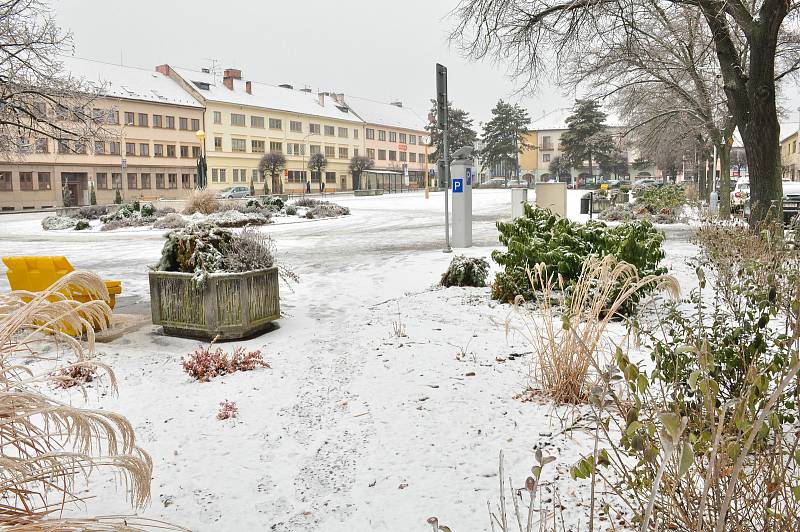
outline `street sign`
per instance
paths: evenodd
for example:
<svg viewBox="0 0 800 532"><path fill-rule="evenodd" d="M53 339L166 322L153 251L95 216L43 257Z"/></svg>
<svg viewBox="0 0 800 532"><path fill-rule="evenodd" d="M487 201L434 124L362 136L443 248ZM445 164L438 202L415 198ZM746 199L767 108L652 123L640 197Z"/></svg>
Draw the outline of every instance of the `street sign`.
<svg viewBox="0 0 800 532"><path fill-rule="evenodd" d="M449 121L448 112L447 76L447 68L440 64L436 64L437 82L437 124L440 129L445 129Z"/></svg>
<svg viewBox="0 0 800 532"><path fill-rule="evenodd" d="M127 159L123 158L121 161L121 167L122 169L126 169L127 167Z"/></svg>
<svg viewBox="0 0 800 532"><path fill-rule="evenodd" d="M406 152L407 150L407 144L399 144L398 146L398 150L401 152Z"/></svg>
<svg viewBox="0 0 800 532"><path fill-rule="evenodd" d="M466 169L466 184L469 186L473 185L472 184L472 168L468 167Z"/></svg>
<svg viewBox="0 0 800 532"><path fill-rule="evenodd" d="M428 135L424 136L421 136L420 139L420 144L425 145L430 145L431 140L430 136L426 136Z"/></svg>
<svg viewBox="0 0 800 532"><path fill-rule="evenodd" d="M462 178L456 178L452 179L452 192L455 193L462 193L464 190L464 179Z"/></svg>

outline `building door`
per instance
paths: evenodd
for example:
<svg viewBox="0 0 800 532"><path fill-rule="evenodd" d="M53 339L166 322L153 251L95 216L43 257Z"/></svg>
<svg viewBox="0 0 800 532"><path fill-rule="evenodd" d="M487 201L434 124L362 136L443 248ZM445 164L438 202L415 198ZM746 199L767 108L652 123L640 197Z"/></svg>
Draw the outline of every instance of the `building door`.
<svg viewBox="0 0 800 532"><path fill-rule="evenodd" d="M68 198L69 206L78 206L89 204L88 191L88 173L69 173L61 172L61 178L62 186L66 188Z"/></svg>
<svg viewBox="0 0 800 532"><path fill-rule="evenodd" d="M353 190L360 190L360 182L361 176L354 173L353 176ZM345 182L345 178L342 178L342 190L346 190Z"/></svg>

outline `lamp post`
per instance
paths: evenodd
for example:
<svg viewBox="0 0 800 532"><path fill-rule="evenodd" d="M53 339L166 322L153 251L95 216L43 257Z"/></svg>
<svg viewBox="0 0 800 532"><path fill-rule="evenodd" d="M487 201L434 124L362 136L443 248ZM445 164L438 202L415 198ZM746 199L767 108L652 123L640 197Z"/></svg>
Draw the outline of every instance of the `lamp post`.
<svg viewBox="0 0 800 532"><path fill-rule="evenodd" d="M197 130L196 135L201 144L201 155L198 161L197 166L198 173L195 187L199 189L204 189L207 185L207 167L205 153L205 144L204 140L206 136L204 130Z"/></svg>

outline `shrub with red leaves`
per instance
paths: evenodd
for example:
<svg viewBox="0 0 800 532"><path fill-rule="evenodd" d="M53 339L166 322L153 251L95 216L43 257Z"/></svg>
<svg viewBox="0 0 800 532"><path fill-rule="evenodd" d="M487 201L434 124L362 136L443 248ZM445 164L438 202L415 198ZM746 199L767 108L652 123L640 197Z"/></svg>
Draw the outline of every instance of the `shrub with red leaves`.
<svg viewBox="0 0 800 532"><path fill-rule="evenodd" d="M236 403L226 400L220 403L220 409L217 415L217 420L224 420L232 418L237 416L238 410Z"/></svg>
<svg viewBox="0 0 800 532"><path fill-rule="evenodd" d="M62 369L57 373L51 374L54 378L55 386L66 389L91 382L97 377L97 368L93 365L79 364L81 365L71 365Z"/></svg>
<svg viewBox="0 0 800 532"><path fill-rule="evenodd" d="M261 367L268 368L272 367L263 359L260 350L252 351L247 351L242 347L238 347L231 358L220 346L212 351L212 344L207 347L201 346L186 358L182 358L181 362L184 370L193 378L202 382L206 382L215 377L239 371L250 371Z"/></svg>

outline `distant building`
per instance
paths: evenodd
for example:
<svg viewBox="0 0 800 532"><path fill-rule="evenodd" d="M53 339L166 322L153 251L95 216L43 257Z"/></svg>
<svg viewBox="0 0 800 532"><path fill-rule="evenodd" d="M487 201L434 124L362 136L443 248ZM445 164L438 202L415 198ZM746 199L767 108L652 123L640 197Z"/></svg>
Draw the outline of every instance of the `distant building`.
<svg viewBox="0 0 800 532"><path fill-rule="evenodd" d="M101 97L95 101L93 113L103 117L109 136L86 144L52 140L44 137L25 139L29 150L16 159L0 161L0 210L28 210L63 206L62 187L67 189L74 205L87 205L90 201L90 188L94 186L98 204L113 203L117 189L125 200L181 197L194 186L196 175L196 160L200 153L200 145L194 133L202 126L203 110L201 103L165 76L155 72L91 61L70 58L64 60L65 66L73 75L101 87Z"/></svg>
<svg viewBox="0 0 800 532"><path fill-rule="evenodd" d="M798 155L798 129L792 125L783 125L781 129L781 163L783 179L794 181L800 180L800 155Z"/></svg>

